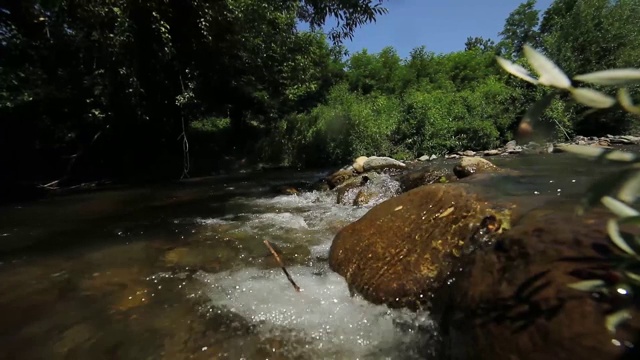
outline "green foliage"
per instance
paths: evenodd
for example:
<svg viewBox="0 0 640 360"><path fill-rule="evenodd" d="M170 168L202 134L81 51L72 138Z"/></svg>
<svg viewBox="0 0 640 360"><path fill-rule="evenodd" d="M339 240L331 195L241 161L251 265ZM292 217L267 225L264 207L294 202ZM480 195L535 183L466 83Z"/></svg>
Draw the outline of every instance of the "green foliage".
<svg viewBox="0 0 640 360"><path fill-rule="evenodd" d="M198 120L209 117L229 118L229 136L235 137L234 147L225 152L246 152L261 137L274 128L282 117L297 111L306 111L324 100L330 88L344 76L343 48L329 44L324 33L297 31L299 20L319 28L328 17L339 18L339 24L329 36L336 41L351 36L355 28L386 12L380 2L340 0L334 1L285 0L281 1L242 0L168 0L133 1L27 0L0 4L0 112L0 142L4 154L21 153L22 159L0 154L4 170L0 180L20 181L61 175L67 165L57 160L81 152L92 158L88 163L101 163L94 176L125 176L136 173L150 174L161 167L179 170L182 166L165 160L172 157L182 160L182 120L204 130L208 126ZM92 140L100 133L99 143ZM49 169L39 164L56 166ZM143 169L144 164L154 168Z"/></svg>
<svg viewBox="0 0 640 360"><path fill-rule="evenodd" d="M516 8L507 18L503 29L500 33L502 39L498 45L501 49L501 53L508 58L514 59L519 57L523 47L527 43L537 45L540 40L540 34L537 29L539 22L539 12L534 8L536 4L536 0L527 0Z"/></svg>
<svg viewBox="0 0 640 360"><path fill-rule="evenodd" d="M166 159L182 161L184 120L191 149L223 156L231 155L291 164L319 164L340 163L360 154L382 154L407 158L467 149L480 150L496 147L511 139L520 114L512 109L525 109L546 94L539 87L503 74L493 60L496 53L531 71L536 71L520 55L525 42L537 44L573 74L593 72L602 64L611 67L638 67L640 47L638 1L558 0L540 17L533 1L526 1L509 14L497 45L492 39L469 37L463 51L437 55L423 46L414 48L405 60L390 45L376 54L363 50L349 56L340 41L351 36L355 28L387 12L382 1L356 0L279 0L169 0L133 1L26 0L6 3L0 14L0 134L4 154L22 153L23 159L0 154L5 173L21 181L63 173L68 165L59 160L82 152L97 164L95 176L124 176L134 172L148 173L164 167L179 170L183 167ZM630 85L625 96L617 95L617 111L585 114L585 106L550 99L538 116L542 123L553 124L552 138L622 132L630 128L631 118L622 108L639 94L638 85ZM564 97L594 97L570 84L564 84ZM326 35L318 31L330 16L338 22ZM312 31L298 31L299 22L308 24Z"/></svg>
<svg viewBox="0 0 640 360"><path fill-rule="evenodd" d="M231 120L228 118L223 118L211 117L206 119L195 120L190 123L190 128L197 132L210 133L216 133L230 128Z"/></svg>

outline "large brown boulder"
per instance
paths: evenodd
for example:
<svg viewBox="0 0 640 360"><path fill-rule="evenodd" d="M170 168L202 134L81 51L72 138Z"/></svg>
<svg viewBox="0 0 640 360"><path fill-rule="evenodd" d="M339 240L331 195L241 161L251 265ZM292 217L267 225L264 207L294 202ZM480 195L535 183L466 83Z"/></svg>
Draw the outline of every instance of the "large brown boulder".
<svg viewBox="0 0 640 360"><path fill-rule="evenodd" d="M605 232L605 223L610 213L594 212L582 217L574 215L572 206L567 208L542 208L528 213L508 231L500 235L493 246L479 249L472 253L469 264L457 275L454 285L443 288L435 303L436 313L443 314L442 325L446 351L451 359L541 359L616 359L635 339L622 328L614 335L606 331L604 314L610 304L606 301L596 301L592 294L571 289L566 285L581 280L577 276L584 274L584 268L592 263L561 261L565 258L598 257L608 246L613 250ZM632 324L638 332L638 315L636 311Z"/></svg>
<svg viewBox="0 0 640 360"><path fill-rule="evenodd" d="M430 294L444 282L459 257L472 246L474 241L482 241L482 236L475 236L483 225L492 231L497 230L496 221L485 221L497 218L497 222L503 221L506 228L509 221L509 208L496 203L491 203L469 184L452 183L422 186L378 204L360 219L344 228L336 235L331 246L329 262L332 269L344 277L351 288L373 303L399 307L417 308L429 300Z"/></svg>

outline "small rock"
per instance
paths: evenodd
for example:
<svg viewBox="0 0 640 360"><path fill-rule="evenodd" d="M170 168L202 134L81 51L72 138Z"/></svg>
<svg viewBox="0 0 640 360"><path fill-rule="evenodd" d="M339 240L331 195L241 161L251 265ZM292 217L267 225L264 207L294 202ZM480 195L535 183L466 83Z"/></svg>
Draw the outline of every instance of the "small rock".
<svg viewBox="0 0 640 360"><path fill-rule="evenodd" d="M350 167L341 169L330 175L326 178L326 182L329 186L330 189L332 189L348 180L356 175L356 170L352 166L348 166Z"/></svg>
<svg viewBox="0 0 640 360"><path fill-rule="evenodd" d="M467 150L466 151L460 152L459 151L458 155L469 157L475 156L476 154L476 152L475 151Z"/></svg>
<svg viewBox="0 0 640 360"><path fill-rule="evenodd" d="M438 158L438 156L434 154L430 156L429 159L430 160L434 160Z"/></svg>
<svg viewBox="0 0 640 360"><path fill-rule="evenodd" d="M453 170L454 174L460 179L470 176L476 173L483 172L493 172L501 170L492 163L482 158L478 157L463 157L458 165L455 166Z"/></svg>
<svg viewBox="0 0 640 360"><path fill-rule="evenodd" d="M360 173L364 172L364 164L368 158L369 157L364 156L360 156L354 160L354 162L352 166L356 171L356 172Z"/></svg>
<svg viewBox="0 0 640 360"><path fill-rule="evenodd" d="M499 155L501 151L493 149L495 150L487 150L483 152L483 155L486 156L492 156Z"/></svg>
<svg viewBox="0 0 640 360"><path fill-rule="evenodd" d="M428 161L432 159L427 155L424 155L420 157L417 159L420 161Z"/></svg>
<svg viewBox="0 0 640 360"><path fill-rule="evenodd" d="M506 143L504 147L505 151L510 153L517 148L517 144L515 140L512 140L507 143Z"/></svg>
<svg viewBox="0 0 640 360"><path fill-rule="evenodd" d="M449 154L445 156L445 159L457 159L461 157L460 155L456 154Z"/></svg>
<svg viewBox="0 0 640 360"><path fill-rule="evenodd" d="M551 143L547 143L546 148L546 152L550 154L555 152L555 149L553 144Z"/></svg>
<svg viewBox="0 0 640 360"><path fill-rule="evenodd" d="M389 157L382 157L372 156L365 161L363 165L364 171L370 171L388 169L402 169L406 167L404 163Z"/></svg>
<svg viewBox="0 0 640 360"><path fill-rule="evenodd" d="M512 154L518 154L522 152L523 150L524 149L520 146L516 146L512 148L508 150L507 149L507 153Z"/></svg>

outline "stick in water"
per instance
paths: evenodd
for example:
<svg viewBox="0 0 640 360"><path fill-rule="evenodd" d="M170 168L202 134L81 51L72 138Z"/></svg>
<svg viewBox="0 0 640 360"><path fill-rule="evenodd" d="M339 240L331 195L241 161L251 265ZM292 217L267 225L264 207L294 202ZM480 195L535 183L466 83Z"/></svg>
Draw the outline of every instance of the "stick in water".
<svg viewBox="0 0 640 360"><path fill-rule="evenodd" d="M294 281L286 269L282 261L276 252L271 245L269 241L265 239L264 242L265 244L273 255L283 271L287 278L293 286L296 291L300 293L300 288Z"/></svg>

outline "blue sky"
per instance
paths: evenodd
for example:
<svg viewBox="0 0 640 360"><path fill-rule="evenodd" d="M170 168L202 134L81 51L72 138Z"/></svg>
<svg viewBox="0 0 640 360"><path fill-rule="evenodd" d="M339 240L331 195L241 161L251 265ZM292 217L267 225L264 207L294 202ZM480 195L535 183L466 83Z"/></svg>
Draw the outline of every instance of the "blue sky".
<svg viewBox="0 0 640 360"><path fill-rule="evenodd" d="M430 51L441 53L463 50L466 39L470 36L481 36L485 38L497 39L507 17L523 0L387 0L384 6L389 10L388 14L379 17L376 23L368 24L357 29L353 41L345 41L344 45L348 48L351 53L365 48L370 52L379 52L383 47L391 45L396 49L401 57L405 58L413 48L423 45ZM553 0L537 0L537 8L543 11L551 4Z"/></svg>

